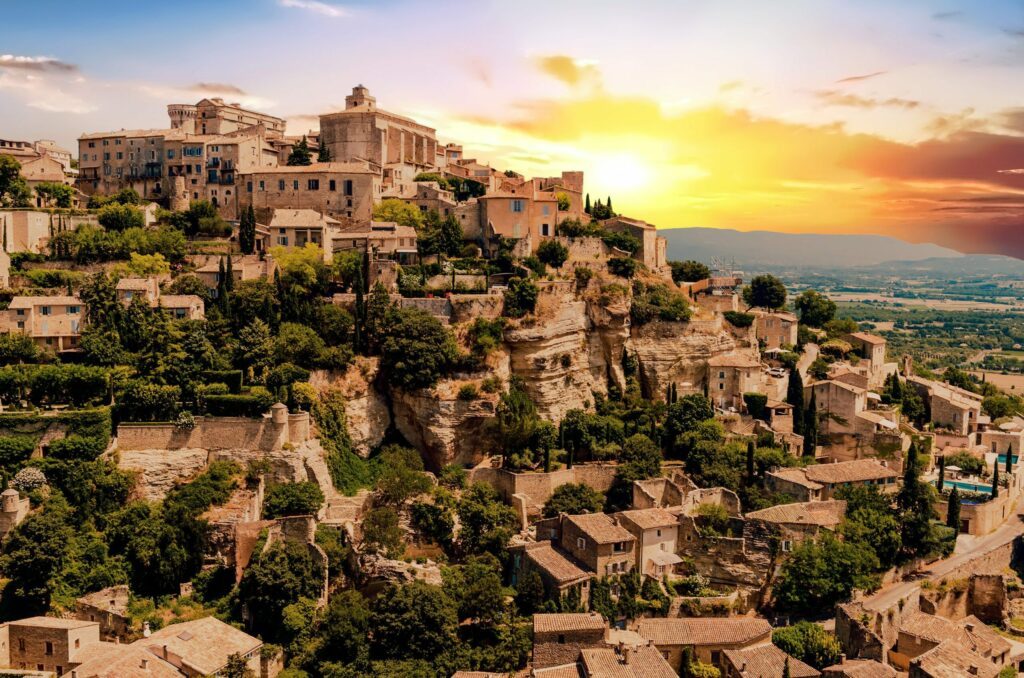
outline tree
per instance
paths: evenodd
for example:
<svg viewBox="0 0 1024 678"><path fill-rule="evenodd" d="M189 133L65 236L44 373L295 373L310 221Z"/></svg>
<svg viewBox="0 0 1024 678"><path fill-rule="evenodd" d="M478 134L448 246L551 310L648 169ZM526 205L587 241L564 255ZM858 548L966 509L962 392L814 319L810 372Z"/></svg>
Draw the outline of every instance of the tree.
<svg viewBox="0 0 1024 678"><path fill-rule="evenodd" d="M458 616L456 603L439 587L417 581L403 586L389 585L373 602L371 607L370 630L372 656L390 659L418 659L431 661L437 665L458 646Z"/></svg>
<svg viewBox="0 0 1024 678"><path fill-rule="evenodd" d="M806 290L796 297L794 306L798 313L801 323L811 327L820 328L833 319L836 312L836 304L826 296L814 290Z"/></svg>
<svg viewBox="0 0 1024 678"><path fill-rule="evenodd" d="M48 501L42 511L31 513L5 540L0 558L0 567L8 581L4 589L3 604L6 618L12 618L11 613L21 616L44 613L48 610L54 589L53 581L63 569L74 534L69 522L69 509L62 499Z"/></svg>
<svg viewBox="0 0 1024 678"><path fill-rule="evenodd" d="M429 478L425 475L422 459L416 450L393 445L381 451L378 460L382 469L376 484L376 499L379 504L393 506L399 508L411 498L429 492L431 485Z"/></svg>
<svg viewBox="0 0 1024 678"><path fill-rule="evenodd" d="M515 603L521 615L528 616L539 611L544 602L546 595L543 581L539 573L535 569L531 568L524 571L520 577L516 588Z"/></svg>
<svg viewBox="0 0 1024 678"><path fill-rule="evenodd" d="M687 283L700 281L711 277L711 271L709 267L702 263L694 260L686 260L684 261L670 261L671 273L673 281L677 283L687 282Z"/></svg>
<svg viewBox="0 0 1024 678"><path fill-rule="evenodd" d="M783 651L801 661L819 670L825 667L838 663L842 652L841 647L836 637L828 632L821 625L807 621L800 621L790 626L778 628L772 633L772 642Z"/></svg>
<svg viewBox="0 0 1024 678"><path fill-rule="evenodd" d="M816 393L812 388L811 396L808 407L803 414L804 421L802 433L804 437L803 451L803 455L807 457L815 457L818 444L819 430L819 417L816 402ZM798 415L794 413L795 418Z"/></svg>
<svg viewBox="0 0 1024 678"><path fill-rule="evenodd" d="M604 496L584 483L568 483L558 486L543 507L543 517L555 517L562 513L574 515L600 512L604 502Z"/></svg>
<svg viewBox="0 0 1024 678"><path fill-rule="evenodd" d="M680 436L695 429L698 424L714 417L714 411L710 400L705 396L698 394L690 394L676 401L669 406L664 426L667 438L666 443L666 449L671 449Z"/></svg>
<svg viewBox="0 0 1024 678"><path fill-rule="evenodd" d="M748 309L756 307L768 309L779 309L785 306L787 294L784 284L777 278L769 274L763 274L754 277L749 285L744 287L742 291L743 300L747 305Z"/></svg>
<svg viewBox="0 0 1024 678"><path fill-rule="evenodd" d="M490 554L471 558L463 565L454 566L443 571L443 587L450 599L457 603L459 619L471 621L483 626L492 628L507 617L505 598L506 594L502 581L500 562Z"/></svg>
<svg viewBox="0 0 1024 678"><path fill-rule="evenodd" d="M232 653L228 658L227 662L223 668L218 671L218 675L224 678L255 678L256 674L248 666L246 662L239 653Z"/></svg>
<svg viewBox="0 0 1024 678"><path fill-rule="evenodd" d="M537 249L537 256L542 262L555 268L559 268L564 264L568 257L569 251L567 247L556 240L544 240Z"/></svg>
<svg viewBox="0 0 1024 678"><path fill-rule="evenodd" d="M848 600L854 589L873 590L878 584L877 572L879 565L877 557L873 551L841 541L831 534L825 534L819 541L807 540L797 546L783 565L778 585L775 589L776 603L780 609L797 613L812 613L833 607L836 603Z"/></svg>
<svg viewBox="0 0 1024 678"><path fill-rule="evenodd" d="M262 381L267 371L273 362L275 345L269 325L257 317L240 331L236 347L235 362L242 369L250 371L255 381Z"/></svg>
<svg viewBox="0 0 1024 678"><path fill-rule="evenodd" d="M322 141L319 145L318 151L317 162L322 163L331 162L332 158L329 147Z"/></svg>
<svg viewBox="0 0 1024 678"><path fill-rule="evenodd" d="M253 628L269 639L276 639L281 630L282 615L284 608L303 598L318 599L323 583L323 574L314 562L305 545L292 542L277 542L257 557L246 570L239 585L238 592L239 598L249 609Z"/></svg>
<svg viewBox="0 0 1024 678"><path fill-rule="evenodd" d="M948 498L946 522L947 527L954 529L958 534L960 531L960 523L961 501L959 495L958 489L954 486L950 493Z"/></svg>
<svg viewBox="0 0 1024 678"><path fill-rule="evenodd" d="M509 282L508 287L504 294L504 303L503 314L507 317L520 318L534 311L539 293L539 287L526 278L512 278Z"/></svg>
<svg viewBox="0 0 1024 678"><path fill-rule="evenodd" d="M250 202L243 211L239 223L239 228L238 239L240 248L243 254L251 254L255 251L256 220L255 211L253 206Z"/></svg>
<svg viewBox="0 0 1024 678"><path fill-rule="evenodd" d="M287 483L273 483L268 487L264 498L263 512L265 520L286 516L316 515L324 502L324 495L318 483L307 481Z"/></svg>
<svg viewBox="0 0 1024 678"><path fill-rule="evenodd" d="M928 553L924 550L931 533L930 521L932 514L931 494L929 485L920 481L920 463L916 443L912 442L905 456L903 483L896 497L896 502L900 515L904 551L910 556L922 556Z"/></svg>
<svg viewBox="0 0 1024 678"><path fill-rule="evenodd" d="M424 216L422 211L414 205L395 198L386 198L373 207L373 221L392 222L406 226L410 226L420 230L424 224Z"/></svg>
<svg viewBox="0 0 1024 678"><path fill-rule="evenodd" d="M20 174L21 165L12 155L0 155L0 206L9 207L27 207L31 205L31 192L26 181Z"/></svg>
<svg viewBox="0 0 1024 678"><path fill-rule="evenodd" d="M804 410L804 388L801 374L798 369L794 368L790 370L788 377L786 401L793 407L793 431L795 434L802 435L804 428L804 423L802 414Z"/></svg>
<svg viewBox="0 0 1024 678"><path fill-rule="evenodd" d="M994 499L999 496L999 470L998 461L994 465L993 471L991 491L991 497Z"/></svg>
<svg viewBox="0 0 1024 678"><path fill-rule="evenodd" d="M363 596L350 588L332 593L327 608L320 625L320 635L323 641L319 646L318 657L321 661L340 662L360 671L367 671L370 657L370 646L368 636L371 617L370 608Z"/></svg>
<svg viewBox="0 0 1024 678"><path fill-rule="evenodd" d="M389 313L383 333L381 356L381 368L388 376L392 385L405 389L431 388L452 368L458 355L458 349L451 331L443 325L434 317L422 310L410 308L394 310Z"/></svg>
<svg viewBox="0 0 1024 678"><path fill-rule="evenodd" d="M489 485L474 482L463 494L457 508L457 512L461 526L458 539L460 550L468 554L478 554L486 552L503 553L506 545L517 527L518 523L515 511L501 500L496 490Z"/></svg>
<svg viewBox="0 0 1024 678"><path fill-rule="evenodd" d="M748 482L752 482L755 474L755 442L751 440L747 442L746 465L746 476Z"/></svg>
<svg viewBox="0 0 1024 678"><path fill-rule="evenodd" d="M59 208L71 208L75 193L74 188L67 184L59 182L43 182L36 185L35 190L37 195L42 199L45 206L53 206Z"/></svg>
<svg viewBox="0 0 1024 678"><path fill-rule="evenodd" d="M145 220L142 211L135 206L112 203L100 208L97 216L99 224L109 231L123 232L131 228L141 228L145 226Z"/></svg>
<svg viewBox="0 0 1024 678"><path fill-rule="evenodd" d="M592 209L591 204L591 200L588 192L585 199L585 207L584 212L587 214L591 214Z"/></svg>
<svg viewBox="0 0 1024 678"><path fill-rule="evenodd" d="M400 558L404 550L403 531L399 523L399 517L397 511L393 508L386 506L373 509L366 514L362 525L364 546L372 551L381 553L390 558Z"/></svg>
<svg viewBox="0 0 1024 678"><path fill-rule="evenodd" d="M614 275L624 278L629 279L633 278L639 268L639 264L635 259L624 257L614 257L608 260L608 271Z"/></svg>
<svg viewBox="0 0 1024 678"><path fill-rule="evenodd" d="M312 156L305 134L297 144L296 143L288 157L286 164L290 166L307 166L312 164Z"/></svg>

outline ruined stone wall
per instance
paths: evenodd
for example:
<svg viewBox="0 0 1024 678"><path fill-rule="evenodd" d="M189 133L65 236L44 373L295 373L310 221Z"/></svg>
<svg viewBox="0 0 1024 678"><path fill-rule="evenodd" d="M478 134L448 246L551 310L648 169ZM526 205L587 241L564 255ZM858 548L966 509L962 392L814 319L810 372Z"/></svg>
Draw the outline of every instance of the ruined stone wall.
<svg viewBox="0 0 1024 678"><path fill-rule="evenodd" d="M451 308L451 323L469 322L479 317L492 320L501 316L504 300L504 294L454 294L449 297Z"/></svg>
<svg viewBox="0 0 1024 678"><path fill-rule="evenodd" d="M289 423L285 426L275 425L269 417L254 419L238 417L197 417L194 429L181 429L170 423L138 424L130 423L120 424L117 429L117 447L121 450L147 450L151 449L170 450L193 449L215 450L220 449L245 449L269 451L280 449L286 441L296 444L307 439L309 430L308 413L289 414Z"/></svg>
<svg viewBox="0 0 1024 678"><path fill-rule="evenodd" d="M513 496L523 496L527 501L527 513L536 515L558 487L568 483L582 483L600 492L607 492L613 483L617 467L615 463L588 463L549 472L516 473L503 469L484 466L476 468L471 472L470 478L471 482L484 482L494 487L505 501L511 502Z"/></svg>

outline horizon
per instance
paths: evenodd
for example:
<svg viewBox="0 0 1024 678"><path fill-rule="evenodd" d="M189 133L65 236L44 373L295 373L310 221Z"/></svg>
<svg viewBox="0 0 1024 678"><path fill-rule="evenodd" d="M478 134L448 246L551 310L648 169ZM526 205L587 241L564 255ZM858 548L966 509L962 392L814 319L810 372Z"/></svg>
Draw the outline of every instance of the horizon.
<svg viewBox="0 0 1024 678"><path fill-rule="evenodd" d="M53 138L76 153L78 134L107 130L166 127L166 105L219 96L287 119L289 135L314 130L319 114L343 108L343 98L356 83L367 85L383 107L436 127L440 139L464 144L467 154L535 177L581 168L591 197L611 196L617 210L666 228L700 227L804 233L872 233L974 253L1024 256L1024 115L1015 95L1024 56L1024 5L1007 1L975 7L963 2L866 3L851 8L832 3L784 3L773 7L654 2L631 8L627 24L615 6L571 2L548 8L523 31L521 18L539 16L526 5L422 5L410 2L228 1L211 6L187 0L173 11L118 1L90 9L89 4L51 1L5 7L11 28L0 49L0 114L6 122L2 135L15 139ZM180 17L201 12L201 26L169 36L162 27ZM572 29L585 15L590 30ZM117 40L96 40L107 31ZM602 26L618 34L610 41Z"/></svg>

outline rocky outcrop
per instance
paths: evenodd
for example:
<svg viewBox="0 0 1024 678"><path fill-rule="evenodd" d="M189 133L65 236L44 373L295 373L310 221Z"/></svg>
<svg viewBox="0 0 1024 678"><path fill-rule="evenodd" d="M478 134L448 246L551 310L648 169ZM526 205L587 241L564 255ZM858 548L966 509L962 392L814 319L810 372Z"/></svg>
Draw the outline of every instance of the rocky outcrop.
<svg viewBox="0 0 1024 678"><path fill-rule="evenodd" d="M310 383L320 392L338 388L345 398L345 410L349 433L355 452L364 458L369 456L370 452L379 445L391 423L391 415L386 398L375 387L379 369L379 358L358 357L345 372L323 371L316 371L311 374Z"/></svg>
<svg viewBox="0 0 1024 678"><path fill-rule="evenodd" d="M459 382L445 381L438 384L434 389L409 392L398 390L392 391L392 406L395 425L404 437L422 453L427 470L438 471L448 463L469 464L478 462L486 450L481 444L487 422L494 416L497 397L485 394L475 400L462 400L457 397Z"/></svg>
<svg viewBox="0 0 1024 678"><path fill-rule="evenodd" d="M440 586L442 582L440 568L437 564L429 563L422 564L389 559L376 554L363 554L358 557L358 569L361 586L373 589L377 589L388 583L401 584L410 583L417 580L430 584Z"/></svg>
<svg viewBox="0 0 1024 678"><path fill-rule="evenodd" d="M719 315L705 314L688 322L674 322L656 321L632 328L628 349L638 358L641 384L646 396L654 398L662 398L668 385L675 383L681 395L702 392L707 372L707 359L742 348L747 344L738 338Z"/></svg>
<svg viewBox="0 0 1024 678"><path fill-rule="evenodd" d="M127 450L119 452L118 461L119 468L137 473L133 497L149 501L162 500L171 488L197 475L207 467L209 452L201 449L180 449L176 450Z"/></svg>

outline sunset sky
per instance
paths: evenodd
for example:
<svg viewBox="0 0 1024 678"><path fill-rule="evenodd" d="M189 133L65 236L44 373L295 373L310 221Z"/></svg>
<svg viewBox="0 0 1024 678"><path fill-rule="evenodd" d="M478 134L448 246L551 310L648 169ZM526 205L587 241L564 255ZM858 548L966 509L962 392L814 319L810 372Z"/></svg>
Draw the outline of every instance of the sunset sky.
<svg viewBox="0 0 1024 678"><path fill-rule="evenodd" d="M616 210L667 227L700 226L803 232L878 232L967 250L1024 256L1024 1L953 2L871 1L754 2L468 1L217 0L168 2L0 0L0 138L53 138L72 149L80 132L167 125L165 106L217 95L287 118L291 134L315 128L318 114L341 108L353 84L365 83L381 107L435 125L442 140L463 143L469 155L534 176L582 168L592 197L612 195Z"/></svg>

